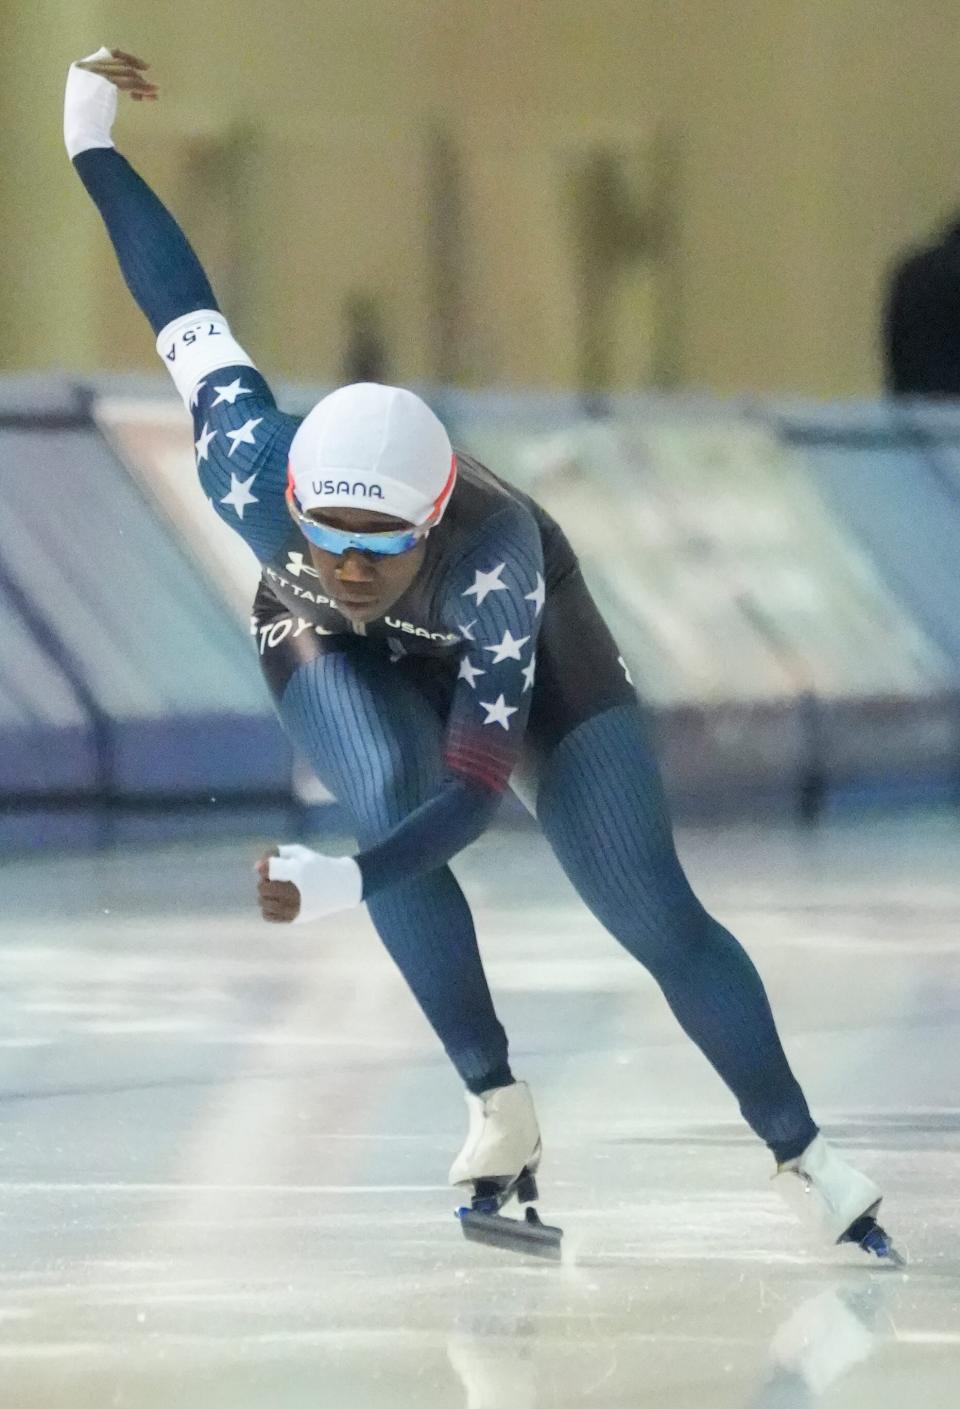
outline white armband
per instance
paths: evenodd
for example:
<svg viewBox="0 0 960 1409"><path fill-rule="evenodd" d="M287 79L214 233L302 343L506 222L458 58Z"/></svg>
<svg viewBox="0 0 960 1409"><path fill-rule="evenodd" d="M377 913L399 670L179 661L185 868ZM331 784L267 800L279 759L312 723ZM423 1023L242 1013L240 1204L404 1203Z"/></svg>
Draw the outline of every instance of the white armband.
<svg viewBox="0 0 960 1409"><path fill-rule="evenodd" d="M157 339L157 351L171 375L179 393L189 410L194 389L208 374L220 368L234 365L255 366L251 358L236 342L222 313L211 310L196 310L173 320L162 329Z"/></svg>
<svg viewBox="0 0 960 1409"><path fill-rule="evenodd" d="M64 138L67 151L71 160L81 152L94 148L110 148L114 146L111 133L117 110L118 89L109 80L79 68L75 63L70 65L66 86L64 108ZM110 49L102 48L81 62L112 57Z"/></svg>

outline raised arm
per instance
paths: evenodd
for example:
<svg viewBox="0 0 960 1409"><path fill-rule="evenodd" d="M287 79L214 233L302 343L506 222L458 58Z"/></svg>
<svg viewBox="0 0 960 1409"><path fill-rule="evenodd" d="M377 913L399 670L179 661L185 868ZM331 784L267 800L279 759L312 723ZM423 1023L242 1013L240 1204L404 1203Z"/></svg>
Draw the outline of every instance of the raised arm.
<svg viewBox="0 0 960 1409"><path fill-rule="evenodd" d="M159 90L145 78L146 63L124 51L104 49L70 66L65 94L64 137L69 156L104 220L127 285L157 335L157 350L194 419L197 467L203 488L219 516L246 541L262 562L279 549L291 528L283 499L287 450L297 423L277 410L271 391L229 329L198 258L174 217L113 145L112 131L119 91L129 92L135 101L155 101Z"/></svg>
<svg viewBox="0 0 960 1409"><path fill-rule="evenodd" d="M234 339L217 303L203 268L178 223L155 194L114 147L112 133L119 90L128 91L135 100L155 100L159 89L145 78L146 63L122 51L104 49L70 66L65 95L64 136L68 154L103 218L128 287L156 333L157 348L187 405L196 385L208 372L227 366L253 366L252 360Z"/></svg>
<svg viewBox="0 0 960 1409"><path fill-rule="evenodd" d="M177 222L156 195L113 146L112 131L120 88L138 100L157 100L158 90L144 78L145 63L120 51L100 50L97 54L70 66L65 97L64 133L67 150L80 177L99 210L110 235L127 285L156 334L182 315L201 309L218 312L216 300L201 264Z"/></svg>

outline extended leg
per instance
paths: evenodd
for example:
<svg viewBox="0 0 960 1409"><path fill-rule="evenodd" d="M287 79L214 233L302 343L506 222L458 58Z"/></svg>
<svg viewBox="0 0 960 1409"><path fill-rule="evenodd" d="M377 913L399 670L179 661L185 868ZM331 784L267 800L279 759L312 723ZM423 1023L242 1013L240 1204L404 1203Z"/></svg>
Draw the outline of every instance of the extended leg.
<svg viewBox="0 0 960 1409"><path fill-rule="evenodd" d="M538 796L538 818L568 877L596 917L655 977L677 1019L736 1096L745 1119L782 1162L800 1155L818 1133L802 1092L787 1063L759 974L738 941L706 912L693 893L677 857L659 774L637 706L623 705L594 716L573 729L553 751L546 766Z"/></svg>

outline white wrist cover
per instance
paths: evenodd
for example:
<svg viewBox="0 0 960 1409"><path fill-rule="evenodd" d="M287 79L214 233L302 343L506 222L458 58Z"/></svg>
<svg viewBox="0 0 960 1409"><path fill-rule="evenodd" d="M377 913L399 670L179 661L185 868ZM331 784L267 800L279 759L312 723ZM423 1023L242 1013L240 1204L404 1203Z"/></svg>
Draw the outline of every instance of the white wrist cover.
<svg viewBox="0 0 960 1409"><path fill-rule="evenodd" d="M217 311L200 309L183 315L165 326L157 338L157 351L171 375L181 397L189 410L193 392L206 375L220 368L235 365L255 367L253 361L235 340L223 314Z"/></svg>
<svg viewBox="0 0 960 1409"><path fill-rule="evenodd" d="M300 909L295 923L309 922L358 905L362 902L362 875L356 861L351 857L334 858L317 853L300 844L279 846L279 856L269 858L268 879L292 882L300 892Z"/></svg>
<svg viewBox="0 0 960 1409"><path fill-rule="evenodd" d="M79 68L73 63L69 68L66 86L64 112L64 138L68 155L72 159L81 152L94 148L110 148L114 146L111 133L117 110L118 89L108 80ZM103 47L85 61L111 57L111 51Z"/></svg>

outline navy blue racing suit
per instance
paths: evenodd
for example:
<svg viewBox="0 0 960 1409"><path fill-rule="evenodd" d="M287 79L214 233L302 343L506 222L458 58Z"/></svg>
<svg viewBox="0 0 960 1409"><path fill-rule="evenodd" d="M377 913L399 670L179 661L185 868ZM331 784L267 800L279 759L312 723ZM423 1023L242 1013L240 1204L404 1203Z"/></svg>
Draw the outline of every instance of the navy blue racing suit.
<svg viewBox="0 0 960 1409"><path fill-rule="evenodd" d="M198 473L215 511L253 550L263 570L252 622L256 646L283 724L320 777L350 812L359 842L363 896L378 932L468 1088L477 1092L511 1081L505 1033L494 1011L467 902L447 862L487 826L504 791L511 784L523 793L568 877L596 917L654 976L681 1025L734 1093L745 1118L782 1162L802 1153L817 1131L783 1051L760 977L738 941L699 904L677 858L660 778L636 695L610 633L595 607L564 533L541 507L466 454L458 454L458 481L412 585L381 618L356 629L319 590L306 545L284 505L288 450L299 421L279 410L265 381L229 333L200 264L172 216L115 149L81 152L74 164L104 218L129 287L158 335L158 350L175 372L204 343L204 376L177 384L192 409Z"/></svg>

